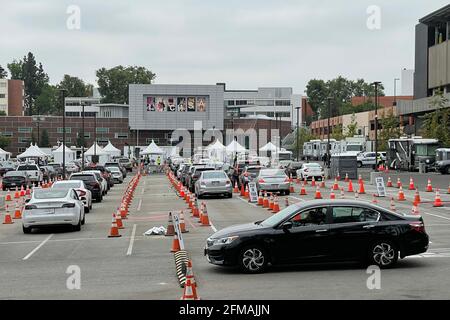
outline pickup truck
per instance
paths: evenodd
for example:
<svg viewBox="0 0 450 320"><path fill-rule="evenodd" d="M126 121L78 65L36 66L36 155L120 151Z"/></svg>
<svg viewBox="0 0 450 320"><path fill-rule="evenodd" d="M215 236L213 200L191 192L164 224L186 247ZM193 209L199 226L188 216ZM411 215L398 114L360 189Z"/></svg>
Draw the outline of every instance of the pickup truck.
<svg viewBox="0 0 450 320"><path fill-rule="evenodd" d="M34 164L22 164L17 167L16 171L21 171L25 172L31 182L37 185L41 182L43 181L43 174L38 165Z"/></svg>

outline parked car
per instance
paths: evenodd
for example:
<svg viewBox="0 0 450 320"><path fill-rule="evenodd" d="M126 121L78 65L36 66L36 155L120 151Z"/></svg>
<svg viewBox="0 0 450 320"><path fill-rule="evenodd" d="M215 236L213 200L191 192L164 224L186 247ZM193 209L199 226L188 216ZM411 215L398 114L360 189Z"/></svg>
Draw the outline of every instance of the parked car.
<svg viewBox="0 0 450 320"><path fill-rule="evenodd" d="M244 185L244 189L246 187L249 182L251 182L255 181L260 172L263 167L261 166L254 166L250 165L245 167L245 168L239 177L239 186Z"/></svg>
<svg viewBox="0 0 450 320"><path fill-rule="evenodd" d="M0 176L4 176L5 173L10 171L14 171L16 169L14 165L11 163L5 162L0 164Z"/></svg>
<svg viewBox="0 0 450 320"><path fill-rule="evenodd" d="M375 152L362 152L357 155L357 165L358 167L369 166L374 166L376 162L375 156ZM378 165L382 162L386 162L386 152L378 152L379 158Z"/></svg>
<svg viewBox="0 0 450 320"><path fill-rule="evenodd" d="M312 163L303 163L301 167L297 171L297 177L299 177L299 179L304 180L305 178L308 180L312 180L313 176L315 180L321 180L324 175L324 171L321 165L318 163L310 162Z"/></svg>
<svg viewBox="0 0 450 320"><path fill-rule="evenodd" d="M226 228L217 232L207 239L205 254L209 262L216 265L239 266L244 272L251 273L263 272L269 263L275 265L317 262L360 261L367 265L372 264L385 269L394 266L399 256L402 258L428 251L429 241L422 217L399 214L367 202L340 199L338 200L315 200L293 204L265 220Z"/></svg>
<svg viewBox="0 0 450 320"><path fill-rule="evenodd" d="M257 184L257 188L259 191L280 192L278 193L283 194L290 195L290 184L289 179L286 175L283 169L261 169L256 180Z"/></svg>
<svg viewBox="0 0 450 320"><path fill-rule="evenodd" d="M18 188L19 190L22 186L25 189L28 185L28 188L32 184L27 174L23 171L9 171L5 173L5 174L2 181L2 185L3 191L5 191L9 189L13 189Z"/></svg>
<svg viewBox="0 0 450 320"><path fill-rule="evenodd" d="M35 183L37 185L43 181L43 174L40 169L38 165L34 164L20 164L19 166L18 164L16 171L22 171L26 173L31 182Z"/></svg>
<svg viewBox="0 0 450 320"><path fill-rule="evenodd" d="M119 168L122 173L124 179L127 175L127 171L126 168L122 166L119 162L108 162L104 164L104 167L108 169L108 168L112 167L116 167Z"/></svg>
<svg viewBox="0 0 450 320"><path fill-rule="evenodd" d="M80 172L81 168L79 165L73 162L68 162L70 163L66 163L65 167L66 171L66 174L70 175L70 174L78 172ZM62 173L62 167L61 169L61 175Z"/></svg>
<svg viewBox="0 0 450 320"><path fill-rule="evenodd" d="M216 169L212 167L205 167L207 166L200 167L196 166L198 167L194 167L194 169L192 172L192 173L189 178L189 189L191 192L195 192L195 184L196 182L199 178L202 172L207 171L213 171Z"/></svg>
<svg viewBox="0 0 450 320"><path fill-rule="evenodd" d="M92 198L96 200L97 202L101 202L103 200L104 190L101 182L97 175L93 172L89 172L81 173L76 173L72 174L69 178L69 180L76 180L83 181L86 187L89 191L91 191Z"/></svg>
<svg viewBox="0 0 450 320"><path fill-rule="evenodd" d="M199 177L195 183L195 194L199 199L205 195L212 195L210 194L219 195L224 195L228 197L228 198L232 198L232 193L233 189L230 180L226 174L223 170L205 170L207 171L202 171Z"/></svg>
<svg viewBox="0 0 450 320"><path fill-rule="evenodd" d="M133 165L131 160L127 158L123 157L125 158L121 158L118 160L119 164L123 166L128 172L132 172Z"/></svg>
<svg viewBox="0 0 450 320"><path fill-rule="evenodd" d="M79 199L83 202L85 211L85 213L89 213L92 208L92 194L91 192L86 186L82 180L64 180L60 181L56 181L54 184L53 182L52 188L57 189L74 189L77 193L79 197Z"/></svg>
<svg viewBox="0 0 450 320"><path fill-rule="evenodd" d="M85 167L84 171L91 171L89 170L99 171L99 172L104 179L105 179L107 187L107 191L109 191L112 186L114 186L114 184L113 180L111 176L111 172L104 167L105 166L97 165L91 165Z"/></svg>
<svg viewBox="0 0 450 320"><path fill-rule="evenodd" d="M62 165L58 163L48 163L48 166L50 166L54 169L57 176L57 177L62 176Z"/></svg>
<svg viewBox="0 0 450 320"><path fill-rule="evenodd" d="M297 177L297 170L300 169L303 163L301 162L290 162L285 169L285 172L288 177L293 177L291 178L296 179Z"/></svg>
<svg viewBox="0 0 450 320"><path fill-rule="evenodd" d="M30 201L25 205L22 218L23 233L31 233L32 229L45 226L71 225L74 231L81 231L81 226L85 224L85 219L84 204L79 198L77 192L73 189L44 189L38 188L33 191Z"/></svg>
<svg viewBox="0 0 450 320"><path fill-rule="evenodd" d="M103 195L107 195L109 186L107 181L103 176L100 170L89 170L85 171L82 171L82 173L92 172L100 183L102 189Z"/></svg>
<svg viewBox="0 0 450 320"><path fill-rule="evenodd" d="M105 168L111 172L113 182L116 183L116 182L122 184L124 179L123 174L119 167L107 167Z"/></svg>

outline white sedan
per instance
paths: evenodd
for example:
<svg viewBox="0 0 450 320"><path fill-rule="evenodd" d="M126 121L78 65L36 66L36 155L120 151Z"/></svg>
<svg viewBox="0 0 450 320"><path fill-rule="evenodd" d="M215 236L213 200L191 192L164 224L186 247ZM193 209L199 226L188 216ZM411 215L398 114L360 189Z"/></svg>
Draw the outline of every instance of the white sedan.
<svg viewBox="0 0 450 320"><path fill-rule="evenodd" d="M55 182L52 186L52 188L59 189L75 189L81 201L83 202L85 210L85 213L89 213L92 208L92 195L91 191L87 189L83 181L79 180L67 180L63 181L59 181Z"/></svg>
<svg viewBox="0 0 450 320"><path fill-rule="evenodd" d="M321 165L317 163L303 163L301 167L297 170L297 176L300 180L309 179L315 178L315 180L321 179L324 174L324 173L323 169Z"/></svg>
<svg viewBox="0 0 450 320"><path fill-rule="evenodd" d="M67 225L72 226L74 231L80 231L85 222L84 204L79 198L77 192L73 189L66 189L38 188L33 191L32 196L25 206L23 213L22 221L23 233L31 233L32 228L37 228L45 226L56 226Z"/></svg>

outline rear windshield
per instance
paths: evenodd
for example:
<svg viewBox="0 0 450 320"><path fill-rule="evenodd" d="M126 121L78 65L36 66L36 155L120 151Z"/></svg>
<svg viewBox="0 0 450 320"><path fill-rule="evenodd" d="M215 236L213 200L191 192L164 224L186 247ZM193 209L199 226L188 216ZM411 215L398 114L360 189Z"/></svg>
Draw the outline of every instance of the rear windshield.
<svg viewBox="0 0 450 320"><path fill-rule="evenodd" d="M261 170L261 168L250 168L246 170L249 171L247 172L254 174L258 174Z"/></svg>
<svg viewBox="0 0 450 320"><path fill-rule="evenodd" d="M261 170L260 176L285 176L285 172L282 170Z"/></svg>
<svg viewBox="0 0 450 320"><path fill-rule="evenodd" d="M106 168L111 167L119 167L119 163L106 163L105 166Z"/></svg>
<svg viewBox="0 0 450 320"><path fill-rule="evenodd" d="M20 171L25 171L38 170L36 165L20 165L17 170Z"/></svg>
<svg viewBox="0 0 450 320"><path fill-rule="evenodd" d="M315 163L308 163L310 164L305 164L305 167L320 168L321 166L319 164Z"/></svg>
<svg viewBox="0 0 450 320"><path fill-rule="evenodd" d="M226 174L223 172L204 172L203 174L203 178L206 179L223 179L227 178Z"/></svg>
<svg viewBox="0 0 450 320"><path fill-rule="evenodd" d="M53 184L52 188L63 189L79 188L80 186L80 182L75 181L73 182L57 183Z"/></svg>
<svg viewBox="0 0 450 320"><path fill-rule="evenodd" d="M112 172L121 172L119 168L117 167L107 167L106 169Z"/></svg>
<svg viewBox="0 0 450 320"><path fill-rule="evenodd" d="M122 163L126 163L130 161L131 160L125 159L119 159L119 162Z"/></svg>
<svg viewBox="0 0 450 320"><path fill-rule="evenodd" d="M213 171L216 169L212 168L198 168L196 169L194 174L198 176L199 174L200 176L201 172L206 171Z"/></svg>
<svg viewBox="0 0 450 320"><path fill-rule="evenodd" d="M303 163L298 162L294 162L289 165L293 168L300 168L302 164Z"/></svg>
<svg viewBox="0 0 450 320"><path fill-rule="evenodd" d="M74 180L89 181L94 181L95 179L96 178L92 175L75 175L71 177L70 180Z"/></svg>
<svg viewBox="0 0 450 320"><path fill-rule="evenodd" d="M43 189L39 190L34 190L33 195L34 198L37 199L47 199L64 198L67 194L68 190L63 189L59 190L49 189Z"/></svg>

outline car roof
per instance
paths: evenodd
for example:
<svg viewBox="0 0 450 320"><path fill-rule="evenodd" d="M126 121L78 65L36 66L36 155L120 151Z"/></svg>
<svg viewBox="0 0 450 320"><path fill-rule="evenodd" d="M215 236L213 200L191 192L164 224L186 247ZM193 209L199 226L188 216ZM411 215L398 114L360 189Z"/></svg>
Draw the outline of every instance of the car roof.
<svg viewBox="0 0 450 320"><path fill-rule="evenodd" d="M314 199L303 202L299 202L292 204L301 208L305 208L319 206L323 205L324 206L328 206L332 205L334 206L338 205L345 206L360 206L376 210L380 210L384 212L388 212L397 215L395 216L403 217L403 215L389 211L388 209L381 207L372 203L358 200L344 199L332 199L334 200L326 199Z"/></svg>

